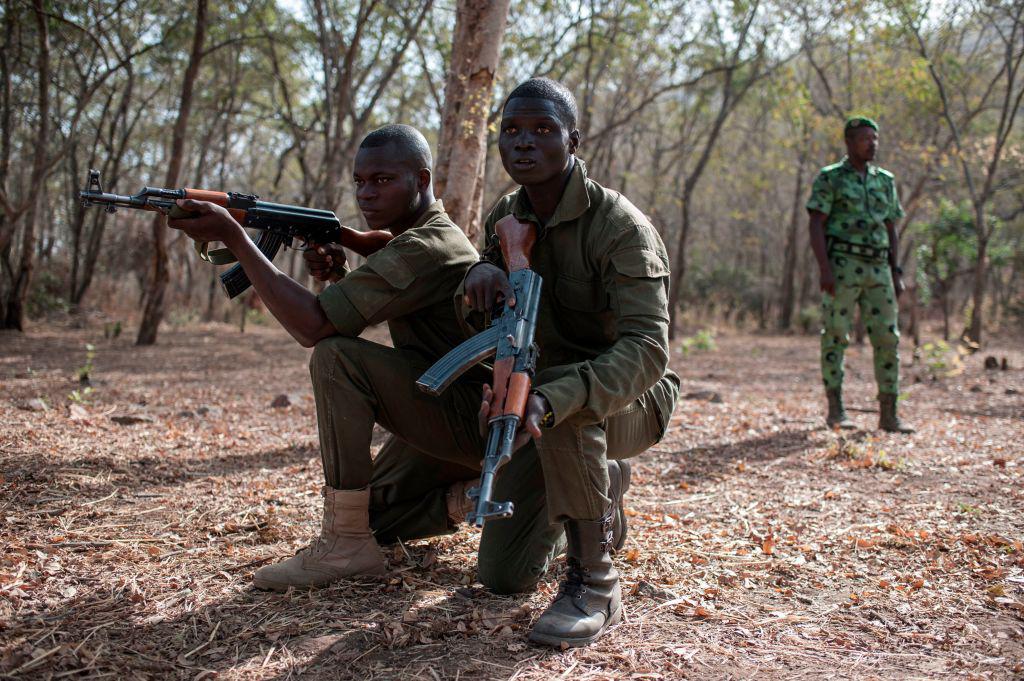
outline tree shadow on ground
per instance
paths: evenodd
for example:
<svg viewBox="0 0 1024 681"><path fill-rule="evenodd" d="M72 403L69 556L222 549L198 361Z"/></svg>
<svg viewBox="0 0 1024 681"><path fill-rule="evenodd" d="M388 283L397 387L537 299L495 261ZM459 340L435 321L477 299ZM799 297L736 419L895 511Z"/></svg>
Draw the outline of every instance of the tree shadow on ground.
<svg viewBox="0 0 1024 681"><path fill-rule="evenodd" d="M1024 419L1024 406L1017 404L1004 404L981 409L947 408L943 409L944 412L950 414L963 418L975 418L979 417L1018 420Z"/></svg>
<svg viewBox="0 0 1024 681"><path fill-rule="evenodd" d="M734 442L728 442L715 445L704 445L678 450L661 450L658 460L675 462L682 470L684 479L689 482L735 473L740 461L745 464L768 462L787 457L793 454L825 446L828 442L829 431L821 428L783 430L766 436L760 436ZM856 430L847 437L855 437Z"/></svg>
<svg viewBox="0 0 1024 681"><path fill-rule="evenodd" d="M134 458L125 458L104 454L96 454L76 460L73 464L54 470L50 463L40 457L10 457L2 459L5 477L26 484L25 491L41 485L41 490L58 487L57 478L62 471L72 470L81 477L108 475L106 482L89 491L93 493L107 493L118 488L136 488L140 485L169 486L186 484L206 477L228 477L265 469L271 471L310 464L314 458L318 478L320 453L316 447L299 445L276 448L224 451L206 456L196 456L185 458L145 455ZM389 435L380 429L374 429L372 447L379 447Z"/></svg>

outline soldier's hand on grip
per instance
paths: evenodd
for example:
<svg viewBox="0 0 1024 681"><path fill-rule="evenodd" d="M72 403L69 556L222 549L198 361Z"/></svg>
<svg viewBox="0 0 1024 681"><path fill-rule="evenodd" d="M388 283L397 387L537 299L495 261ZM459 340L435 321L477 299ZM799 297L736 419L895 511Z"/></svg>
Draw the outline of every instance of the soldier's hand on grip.
<svg viewBox="0 0 1024 681"><path fill-rule="evenodd" d="M537 394L531 394L527 401L525 412L513 445L513 452L524 446L531 437L536 440L542 436L541 424L544 416L550 409L545 398ZM482 400L480 409L478 413L478 423L480 434L486 438L489 426L489 414L492 402L494 398L494 393L489 384L484 384L482 390Z"/></svg>
<svg viewBox="0 0 1024 681"><path fill-rule="evenodd" d="M507 275L501 268L489 263L481 263L472 268L466 278L464 299L466 304L475 311L482 312L488 311L500 300L508 301L510 307L515 307L515 298Z"/></svg>
<svg viewBox="0 0 1024 681"><path fill-rule="evenodd" d="M347 261L343 246L334 243L322 244L310 243L303 253L304 262L310 274L319 281L335 281L341 277L341 271Z"/></svg>

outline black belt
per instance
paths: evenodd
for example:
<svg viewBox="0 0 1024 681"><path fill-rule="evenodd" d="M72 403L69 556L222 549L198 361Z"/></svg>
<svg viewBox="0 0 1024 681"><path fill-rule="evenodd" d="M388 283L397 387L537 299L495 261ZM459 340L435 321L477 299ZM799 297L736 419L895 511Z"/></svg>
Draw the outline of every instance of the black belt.
<svg viewBox="0 0 1024 681"><path fill-rule="evenodd" d="M868 245L849 242L837 239L830 236L827 240L827 249L829 254L836 253L847 255L868 260L887 261L889 250L886 246L881 248Z"/></svg>

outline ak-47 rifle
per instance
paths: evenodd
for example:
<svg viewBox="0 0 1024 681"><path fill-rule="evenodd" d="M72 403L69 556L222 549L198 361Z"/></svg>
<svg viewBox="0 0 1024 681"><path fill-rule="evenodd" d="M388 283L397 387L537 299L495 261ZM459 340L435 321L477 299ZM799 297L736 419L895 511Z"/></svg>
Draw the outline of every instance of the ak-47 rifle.
<svg viewBox="0 0 1024 681"><path fill-rule="evenodd" d="M338 243L365 257L382 248L393 237L390 232L382 230L362 232L341 225L336 215L330 211L261 201L257 195L187 188L173 189L145 187L135 195L120 195L104 192L100 182L100 172L90 169L87 188L78 193L83 206L103 205L109 213L116 212L116 207L154 211L176 219L187 218L195 215L180 208L175 201L179 199L191 199L212 202L226 208L241 226L262 231L256 245L269 260L273 259L282 245L290 246L295 238L304 243ZM237 263L219 276L229 298L234 298L246 290L251 284L243 269ZM208 250L206 242L195 246L202 258L214 264L227 264L236 261L227 249Z"/></svg>
<svg viewBox="0 0 1024 681"><path fill-rule="evenodd" d="M463 373L482 360L494 354L493 385L494 396L490 406L487 445L484 453L480 485L468 491L468 497L476 501L476 506L467 516L467 521L481 528L487 519L510 517L515 509L512 502L496 502L491 500L496 473L500 467L510 460L517 430L523 418L532 383L538 352L534 338L542 281L542 277L530 269L530 255L536 236L532 223L522 222L510 215L498 221L495 227L508 271L514 299L514 307L505 302L502 313L487 330L472 337L447 353L418 379L417 386L427 393L438 395Z"/></svg>

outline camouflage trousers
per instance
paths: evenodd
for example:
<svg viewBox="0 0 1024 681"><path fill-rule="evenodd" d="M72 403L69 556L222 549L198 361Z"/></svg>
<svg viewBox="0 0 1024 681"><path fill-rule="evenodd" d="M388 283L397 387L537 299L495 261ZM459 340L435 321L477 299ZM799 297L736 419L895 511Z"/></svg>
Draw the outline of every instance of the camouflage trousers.
<svg viewBox="0 0 1024 681"><path fill-rule="evenodd" d="M879 393L897 394L899 389L898 328L898 310L889 263L859 259L846 255L830 254L829 259L835 279L835 296L824 292L822 302L821 363L822 375L826 389L841 389L844 376L844 352L849 343L849 336L853 326L855 306L859 306L873 350L874 371Z"/></svg>

